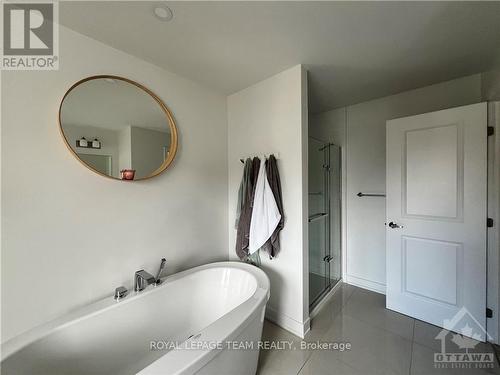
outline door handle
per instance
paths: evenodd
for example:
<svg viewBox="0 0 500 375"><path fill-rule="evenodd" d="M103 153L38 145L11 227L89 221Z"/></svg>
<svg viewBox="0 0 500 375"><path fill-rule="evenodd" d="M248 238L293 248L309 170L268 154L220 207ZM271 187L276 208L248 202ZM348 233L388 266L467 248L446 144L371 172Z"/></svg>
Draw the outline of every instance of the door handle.
<svg viewBox="0 0 500 375"><path fill-rule="evenodd" d="M330 255L326 255L323 259L323 261L330 263L333 259Z"/></svg>
<svg viewBox="0 0 500 375"><path fill-rule="evenodd" d="M391 229L403 228L403 226L402 225L398 225L398 224L391 221L388 225Z"/></svg>

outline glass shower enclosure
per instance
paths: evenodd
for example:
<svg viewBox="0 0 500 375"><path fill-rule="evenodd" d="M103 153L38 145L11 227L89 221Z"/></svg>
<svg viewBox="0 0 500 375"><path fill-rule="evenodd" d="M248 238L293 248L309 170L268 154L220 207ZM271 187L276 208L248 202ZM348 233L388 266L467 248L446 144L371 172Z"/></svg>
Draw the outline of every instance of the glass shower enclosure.
<svg viewBox="0 0 500 375"><path fill-rule="evenodd" d="M310 309L314 308L321 300L337 283L341 278L341 156L340 147L333 144L324 142L313 138L309 138L309 163L308 167L309 203L309 297Z"/></svg>

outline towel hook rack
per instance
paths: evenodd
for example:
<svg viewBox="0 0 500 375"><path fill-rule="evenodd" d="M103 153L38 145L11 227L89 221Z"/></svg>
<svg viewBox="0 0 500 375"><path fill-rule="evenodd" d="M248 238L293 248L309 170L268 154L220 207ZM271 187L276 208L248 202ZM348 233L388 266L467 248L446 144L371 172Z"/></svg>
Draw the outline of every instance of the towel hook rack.
<svg viewBox="0 0 500 375"><path fill-rule="evenodd" d="M364 193L360 192L356 195L359 197L386 197L386 194L376 194Z"/></svg>
<svg viewBox="0 0 500 375"><path fill-rule="evenodd" d="M280 154L278 153L268 153L270 154L264 153L266 154L258 154L257 157L261 157L265 159L269 158L272 154L278 161L280 158ZM242 164L245 164L245 158L241 158L239 159ZM254 158L252 157L248 156L250 157L248 158Z"/></svg>

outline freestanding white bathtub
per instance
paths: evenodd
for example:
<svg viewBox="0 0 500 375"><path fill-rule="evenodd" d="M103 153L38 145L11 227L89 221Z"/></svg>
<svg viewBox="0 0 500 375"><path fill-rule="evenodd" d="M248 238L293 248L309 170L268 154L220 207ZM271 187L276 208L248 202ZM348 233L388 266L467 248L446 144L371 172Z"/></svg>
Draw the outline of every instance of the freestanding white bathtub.
<svg viewBox="0 0 500 375"><path fill-rule="evenodd" d="M160 286L151 287L140 293L133 293L116 303L112 296L62 317L19 336L2 345L2 356L1 375L126 375L221 374L240 375L255 374L259 355L258 342L261 337L265 307L269 297L269 279L261 269L246 264L233 262L221 262L198 267L167 277Z"/></svg>

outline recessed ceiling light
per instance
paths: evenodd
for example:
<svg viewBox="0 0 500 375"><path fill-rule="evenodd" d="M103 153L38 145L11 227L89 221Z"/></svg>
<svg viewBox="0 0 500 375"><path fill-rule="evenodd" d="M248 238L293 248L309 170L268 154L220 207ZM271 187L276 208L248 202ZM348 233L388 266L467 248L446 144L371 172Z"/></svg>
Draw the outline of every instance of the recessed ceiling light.
<svg viewBox="0 0 500 375"><path fill-rule="evenodd" d="M173 12L172 11L168 6L164 5L158 5L160 6L156 6L153 10L155 16L162 21L168 21L172 20L173 16Z"/></svg>

